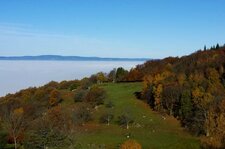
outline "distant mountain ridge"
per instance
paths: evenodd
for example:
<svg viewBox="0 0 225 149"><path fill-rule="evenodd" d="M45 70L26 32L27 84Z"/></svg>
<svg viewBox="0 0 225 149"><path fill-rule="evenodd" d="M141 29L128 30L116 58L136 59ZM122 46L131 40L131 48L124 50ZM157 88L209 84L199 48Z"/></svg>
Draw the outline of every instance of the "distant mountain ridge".
<svg viewBox="0 0 225 149"><path fill-rule="evenodd" d="M108 58L94 57L90 57L74 56L69 56L53 55L40 55L38 56L0 56L0 60L35 60L52 61L146 61L151 59L145 58Z"/></svg>

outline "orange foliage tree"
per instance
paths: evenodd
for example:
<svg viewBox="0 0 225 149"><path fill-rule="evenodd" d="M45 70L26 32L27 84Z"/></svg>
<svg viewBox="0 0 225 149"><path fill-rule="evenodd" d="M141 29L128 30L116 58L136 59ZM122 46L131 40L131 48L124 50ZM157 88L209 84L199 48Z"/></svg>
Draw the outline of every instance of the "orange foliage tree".
<svg viewBox="0 0 225 149"><path fill-rule="evenodd" d="M128 140L126 141L122 144L120 148L123 149L142 149L141 145L135 140Z"/></svg>

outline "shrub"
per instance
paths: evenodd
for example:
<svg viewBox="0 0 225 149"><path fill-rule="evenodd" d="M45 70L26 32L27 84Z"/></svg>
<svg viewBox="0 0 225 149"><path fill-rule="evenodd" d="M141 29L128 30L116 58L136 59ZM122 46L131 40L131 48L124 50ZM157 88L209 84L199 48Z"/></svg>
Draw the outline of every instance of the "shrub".
<svg viewBox="0 0 225 149"><path fill-rule="evenodd" d="M123 126L127 128L125 129L129 129L129 124L132 124L134 122L132 118L129 114L124 114L118 117L118 122L120 126Z"/></svg>
<svg viewBox="0 0 225 149"><path fill-rule="evenodd" d="M50 93L49 98L49 105L51 106L55 106L59 104L62 100L60 93L57 89L53 89Z"/></svg>
<svg viewBox="0 0 225 149"><path fill-rule="evenodd" d="M112 120L114 117L114 115L110 113L105 113L107 114L103 114L100 118L100 122L102 123L106 123L105 124L109 125L110 121L112 121Z"/></svg>
<svg viewBox="0 0 225 149"><path fill-rule="evenodd" d="M85 99L87 92L86 90L82 89L77 89L74 96L74 102L81 102Z"/></svg>
<svg viewBox="0 0 225 149"><path fill-rule="evenodd" d="M73 122L76 124L85 124L83 123L87 122L91 120L91 114L90 109L86 104L84 105L79 105L76 107L75 107L72 118L73 118Z"/></svg>
<svg viewBox="0 0 225 149"><path fill-rule="evenodd" d="M129 140L125 141L121 146L120 149L142 149L141 145L136 141L134 140Z"/></svg>
<svg viewBox="0 0 225 149"><path fill-rule="evenodd" d="M85 98L85 101L91 103L95 105L99 105L104 103L104 100L106 96L106 94L105 90L97 86L95 86L91 88L88 92Z"/></svg>
<svg viewBox="0 0 225 149"><path fill-rule="evenodd" d="M110 101L105 104L106 108L113 108L114 106L113 102L111 101Z"/></svg>

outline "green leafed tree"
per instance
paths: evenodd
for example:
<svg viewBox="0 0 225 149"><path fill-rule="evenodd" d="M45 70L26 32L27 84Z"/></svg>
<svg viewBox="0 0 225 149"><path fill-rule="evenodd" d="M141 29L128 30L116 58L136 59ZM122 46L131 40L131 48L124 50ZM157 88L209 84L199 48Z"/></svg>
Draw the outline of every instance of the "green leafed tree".
<svg viewBox="0 0 225 149"><path fill-rule="evenodd" d="M121 67L119 67L116 72L116 82L119 82L124 81L125 78L128 73L128 71Z"/></svg>
<svg viewBox="0 0 225 149"><path fill-rule="evenodd" d="M181 113L181 118L184 124L186 123L185 120L190 119L191 119L193 107L192 103L191 94L190 90L184 90L181 95L180 104L181 104L180 113L181 111L180 115Z"/></svg>
<svg viewBox="0 0 225 149"><path fill-rule="evenodd" d="M56 148L59 147L66 147L64 146L68 145L67 138L66 134L64 134L55 128L51 127L51 125L49 125L47 121L42 119L38 122L37 122L36 126L33 130L28 133L26 140L24 143L24 148L27 149L46 149L52 147Z"/></svg>

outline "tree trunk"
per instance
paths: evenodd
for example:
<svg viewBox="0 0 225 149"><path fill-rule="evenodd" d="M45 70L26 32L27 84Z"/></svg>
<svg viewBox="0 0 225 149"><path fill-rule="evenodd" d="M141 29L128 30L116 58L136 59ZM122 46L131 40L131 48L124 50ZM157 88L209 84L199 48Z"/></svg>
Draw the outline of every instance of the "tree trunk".
<svg viewBox="0 0 225 149"><path fill-rule="evenodd" d="M15 136L14 139L14 148L17 149L17 140Z"/></svg>
<svg viewBox="0 0 225 149"><path fill-rule="evenodd" d="M206 136L209 137L210 135L209 131L208 130L207 128L206 132Z"/></svg>
<svg viewBox="0 0 225 149"><path fill-rule="evenodd" d="M174 115L173 114L173 108L171 106L170 111L170 116Z"/></svg>
<svg viewBox="0 0 225 149"><path fill-rule="evenodd" d="M128 122L126 128L129 129L129 125Z"/></svg>

